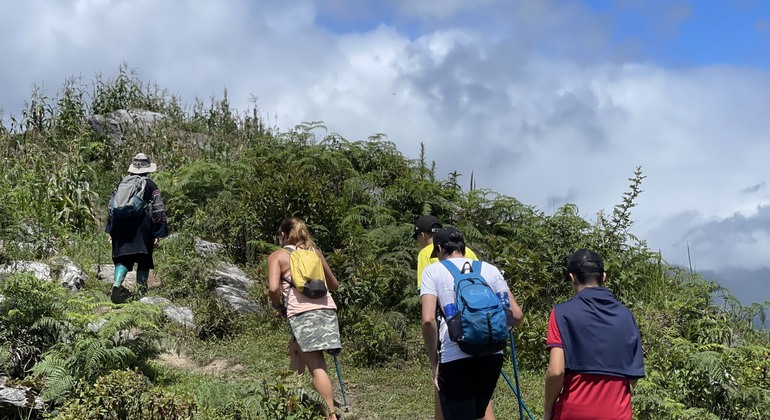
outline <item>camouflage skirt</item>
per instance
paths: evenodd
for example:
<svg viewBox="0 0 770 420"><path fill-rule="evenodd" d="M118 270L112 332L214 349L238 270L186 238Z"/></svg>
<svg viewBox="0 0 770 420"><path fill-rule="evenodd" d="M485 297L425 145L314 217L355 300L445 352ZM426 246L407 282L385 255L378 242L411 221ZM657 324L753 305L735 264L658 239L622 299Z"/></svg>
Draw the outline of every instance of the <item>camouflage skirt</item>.
<svg viewBox="0 0 770 420"><path fill-rule="evenodd" d="M341 348L340 335L336 311L329 309L321 309L306 312L290 317L289 320L292 332L302 352L308 352L339 349Z"/></svg>

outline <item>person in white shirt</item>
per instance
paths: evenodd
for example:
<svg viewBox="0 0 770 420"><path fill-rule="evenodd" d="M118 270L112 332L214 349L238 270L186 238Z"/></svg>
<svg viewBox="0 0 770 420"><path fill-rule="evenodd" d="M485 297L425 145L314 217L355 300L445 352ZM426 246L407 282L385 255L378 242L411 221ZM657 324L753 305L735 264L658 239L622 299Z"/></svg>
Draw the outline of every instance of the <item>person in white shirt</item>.
<svg viewBox="0 0 770 420"><path fill-rule="evenodd" d="M463 352L456 343L450 340L446 321L437 332L436 323L436 307L443 308L450 303L454 303L454 277L441 262L430 264L423 272L421 290L422 316L422 330L425 347L433 374L434 385L438 391L443 413L446 420L461 420L482 418L496 386L503 362L503 352L475 357ZM473 260L465 257L465 243L463 235L454 228L449 227L437 231L433 237L434 252L440 261L449 260L461 270L469 268ZM523 317L522 311L510 292L508 286L499 269L490 264L482 262L481 274L495 293L507 293L510 303L512 316L517 324Z"/></svg>

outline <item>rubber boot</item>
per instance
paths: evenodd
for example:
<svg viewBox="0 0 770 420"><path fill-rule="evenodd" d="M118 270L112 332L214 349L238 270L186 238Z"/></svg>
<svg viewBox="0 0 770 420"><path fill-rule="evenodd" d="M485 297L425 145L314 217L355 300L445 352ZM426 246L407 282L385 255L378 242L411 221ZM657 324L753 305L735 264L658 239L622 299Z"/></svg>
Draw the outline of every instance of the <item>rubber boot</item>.
<svg viewBox="0 0 770 420"><path fill-rule="evenodd" d="M146 294L148 290L148 285L149 271L137 271L137 275L136 278L139 294L142 295Z"/></svg>
<svg viewBox="0 0 770 420"><path fill-rule="evenodd" d="M128 271L127 267L121 264L116 264L114 271L114 281L111 293L111 301L116 304L123 303L125 299L122 289L122 283L125 278Z"/></svg>

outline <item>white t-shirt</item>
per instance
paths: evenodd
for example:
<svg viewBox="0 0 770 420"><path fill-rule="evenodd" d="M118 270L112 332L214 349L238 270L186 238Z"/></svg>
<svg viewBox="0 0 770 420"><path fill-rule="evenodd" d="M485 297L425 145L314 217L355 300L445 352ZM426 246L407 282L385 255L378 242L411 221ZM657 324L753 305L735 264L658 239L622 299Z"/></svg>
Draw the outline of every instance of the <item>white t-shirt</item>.
<svg viewBox="0 0 770 420"><path fill-rule="evenodd" d="M421 295L432 295L437 297L438 305L443 309L448 302L441 301L450 299L454 303L454 277L440 261L427 266L422 274ZM439 358L440 364L472 356L461 351L458 344L450 340L446 322L441 322L439 330L439 336L441 347ZM495 293L509 291L508 286L498 268L486 262L482 262L481 275L488 283ZM447 260L455 264L461 271L471 265L473 260L466 258L451 258Z"/></svg>

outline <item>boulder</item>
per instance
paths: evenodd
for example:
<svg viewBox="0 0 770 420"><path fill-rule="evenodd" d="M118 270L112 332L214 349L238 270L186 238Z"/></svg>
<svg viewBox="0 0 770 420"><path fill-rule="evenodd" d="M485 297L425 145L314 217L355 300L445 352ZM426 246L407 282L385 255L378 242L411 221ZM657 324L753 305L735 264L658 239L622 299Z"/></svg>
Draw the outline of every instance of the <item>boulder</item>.
<svg viewBox="0 0 770 420"><path fill-rule="evenodd" d="M7 377L0 377L0 407L8 407L10 406L22 408L30 408L40 410L43 408L43 402L40 397L31 392L29 387L18 385L11 386L7 385Z"/></svg>
<svg viewBox="0 0 770 420"><path fill-rule="evenodd" d="M55 277L59 279L61 285L73 291L79 291L83 286L88 275L76 265L69 257L63 256L52 258L51 264Z"/></svg>
<svg viewBox="0 0 770 420"><path fill-rule="evenodd" d="M174 304L168 299L160 297L143 297L138 301L141 303L153 305L162 305L164 314L172 321L186 328L192 328L195 326L194 321L194 315L191 309L189 308Z"/></svg>
<svg viewBox="0 0 770 420"><path fill-rule="evenodd" d="M136 132L146 135L151 131L158 122L166 118L166 116L162 114L150 111L138 109L121 109L102 115L94 115L89 118L89 124L96 133L109 138L116 144L121 145L127 132Z"/></svg>
<svg viewBox="0 0 770 420"><path fill-rule="evenodd" d="M104 318L101 318L93 322L87 324L86 327L91 331L95 333L96 333L106 324L107 324L108 320Z"/></svg>
<svg viewBox="0 0 770 420"><path fill-rule="evenodd" d="M37 278L43 281L53 281L50 265L44 263L35 261L14 261L0 266L0 274L12 274L25 272L33 274Z"/></svg>
<svg viewBox="0 0 770 420"><path fill-rule="evenodd" d="M197 254L203 256L210 256L215 254L223 249L224 245L222 244L211 242L196 238L194 244L194 248Z"/></svg>
<svg viewBox="0 0 770 420"><path fill-rule="evenodd" d="M212 272L214 282L218 286L230 286L246 292L252 287L253 287L254 281L247 276L240 268L235 265L230 263L223 262L219 264L217 269Z"/></svg>
<svg viewBox="0 0 770 420"><path fill-rule="evenodd" d="M225 302L230 307L234 310L241 313L257 313L261 311L261 306L253 300L248 299L247 292L239 288L227 285L223 285L215 288L215 292L216 296Z"/></svg>

